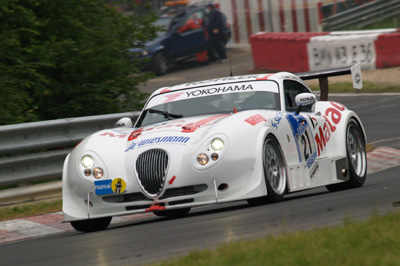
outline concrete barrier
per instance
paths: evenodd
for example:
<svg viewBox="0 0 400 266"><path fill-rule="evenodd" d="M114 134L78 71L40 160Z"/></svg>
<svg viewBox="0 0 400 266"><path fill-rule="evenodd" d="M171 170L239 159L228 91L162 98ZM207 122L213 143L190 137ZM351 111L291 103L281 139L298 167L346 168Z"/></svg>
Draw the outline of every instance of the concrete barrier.
<svg viewBox="0 0 400 266"><path fill-rule="evenodd" d="M383 30L357 31L329 32L315 33L261 33L252 35L250 39L254 66L256 70L303 72L352 66L357 63L360 63L363 69L369 69L393 67L400 65L400 30L396 29L385 29Z"/></svg>

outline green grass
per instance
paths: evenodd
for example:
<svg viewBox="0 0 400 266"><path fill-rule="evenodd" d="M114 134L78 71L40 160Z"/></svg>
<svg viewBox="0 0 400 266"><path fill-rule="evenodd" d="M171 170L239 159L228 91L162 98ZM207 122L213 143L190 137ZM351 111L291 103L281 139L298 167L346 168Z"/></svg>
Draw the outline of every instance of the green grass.
<svg viewBox="0 0 400 266"><path fill-rule="evenodd" d="M214 250L196 251L186 256L156 264L169 266L176 265L211 265L215 266L222 265L303 265L333 265L348 266L360 265L364 266L387 265L400 265L400 213L394 213L384 216L375 216L364 222L355 222L346 220L343 226L318 229L312 231L300 232L275 236L268 236L261 239L240 241L222 245Z"/></svg>
<svg viewBox="0 0 400 266"><path fill-rule="evenodd" d="M4 207L0 208L0 221L2 221L14 219L31 216L39 215L48 213L57 212L62 210L62 202L61 198L56 200L46 201L40 202L21 204L16 206L10 207Z"/></svg>
<svg viewBox="0 0 400 266"><path fill-rule="evenodd" d="M380 93L384 92L388 93L393 92L400 92L400 86L387 86L377 85L373 83L369 82L363 82L363 88L360 90L354 89L352 83L343 82L339 82L337 83L333 83L329 84L329 92L332 93L343 93L347 92L356 93ZM314 91L318 91L320 86L316 85L310 85L309 87Z"/></svg>

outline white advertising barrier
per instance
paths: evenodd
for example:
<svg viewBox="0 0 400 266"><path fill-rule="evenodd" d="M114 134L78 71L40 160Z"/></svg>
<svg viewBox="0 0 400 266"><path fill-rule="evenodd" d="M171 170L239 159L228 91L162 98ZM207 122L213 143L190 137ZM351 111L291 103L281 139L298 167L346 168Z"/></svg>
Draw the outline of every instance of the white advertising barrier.
<svg viewBox="0 0 400 266"><path fill-rule="evenodd" d="M328 35L312 37L307 45L309 65L310 71L328 69L351 66L357 63L361 64L362 69L376 69L376 56L375 41L380 34L395 32L397 29L388 29L386 30L356 31L332 32Z"/></svg>

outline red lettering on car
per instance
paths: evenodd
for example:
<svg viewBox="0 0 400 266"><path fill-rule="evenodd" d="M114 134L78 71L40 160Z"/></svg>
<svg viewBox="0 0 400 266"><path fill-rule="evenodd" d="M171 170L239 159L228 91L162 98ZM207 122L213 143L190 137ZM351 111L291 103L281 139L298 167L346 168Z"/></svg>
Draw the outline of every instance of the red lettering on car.
<svg viewBox="0 0 400 266"><path fill-rule="evenodd" d="M111 132L104 132L104 133L99 136L103 136L116 137L122 138L126 137L126 134L115 134Z"/></svg>
<svg viewBox="0 0 400 266"><path fill-rule="evenodd" d="M139 129L134 131L129 135L128 140L129 141L131 141L135 139L140 136L143 131L143 128L141 128Z"/></svg>
<svg viewBox="0 0 400 266"><path fill-rule="evenodd" d="M330 107L326 109L325 114L323 116L326 122L321 126L319 127L318 131L315 136L315 140L317 144L317 148L318 156L320 156L326 145L329 141L331 137L332 133L336 132L336 126L341 120L342 116L341 112L345 110L345 107L341 104L333 102L329 103L334 107Z"/></svg>
<svg viewBox="0 0 400 266"><path fill-rule="evenodd" d="M250 125L254 126L261 122L267 121L264 117L258 114L251 116L246 119L245 122L249 123Z"/></svg>

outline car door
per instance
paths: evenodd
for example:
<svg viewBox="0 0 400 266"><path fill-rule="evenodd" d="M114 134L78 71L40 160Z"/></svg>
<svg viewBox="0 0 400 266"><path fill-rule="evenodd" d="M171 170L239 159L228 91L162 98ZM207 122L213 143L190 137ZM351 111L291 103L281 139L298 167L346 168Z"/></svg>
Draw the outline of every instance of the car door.
<svg viewBox="0 0 400 266"><path fill-rule="evenodd" d="M317 149L317 145L315 140L315 136L318 130L318 126L324 123L324 118L321 116L314 113L312 105L304 106L299 114L296 113L297 107L295 100L296 95L303 93L311 91L301 83L294 80L286 80L283 82L284 86L285 102L287 113L286 118L291 128L297 151L299 162L301 164L308 169L309 177L311 181L315 178L319 168L318 161L320 155Z"/></svg>
<svg viewBox="0 0 400 266"><path fill-rule="evenodd" d="M204 22L204 10L195 12L189 13L182 18L173 28L167 45L172 59L177 59L186 57L193 56L197 53L206 50L206 28Z"/></svg>

